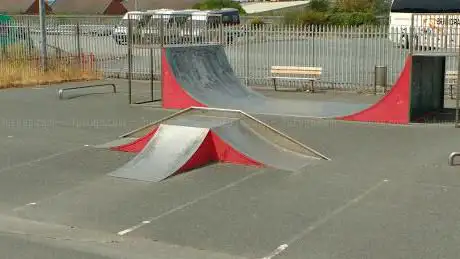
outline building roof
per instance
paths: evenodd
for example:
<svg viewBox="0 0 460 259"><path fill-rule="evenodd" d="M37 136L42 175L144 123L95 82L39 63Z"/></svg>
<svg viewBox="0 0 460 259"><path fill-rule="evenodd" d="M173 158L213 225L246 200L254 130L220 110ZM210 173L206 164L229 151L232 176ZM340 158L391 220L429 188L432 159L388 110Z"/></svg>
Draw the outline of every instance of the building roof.
<svg viewBox="0 0 460 259"><path fill-rule="evenodd" d="M169 9L190 9L195 4L201 2L200 0L137 0L137 9L142 11L149 10L160 9L164 8ZM136 10L135 5L136 0L124 0L123 3L129 11L134 11Z"/></svg>
<svg viewBox="0 0 460 259"><path fill-rule="evenodd" d="M119 0L56 0L53 6L53 12L57 14L63 14L61 13L70 14L104 14L108 6L114 1L121 1Z"/></svg>
<svg viewBox="0 0 460 259"><path fill-rule="evenodd" d="M456 13L460 12L460 0L394 0L391 9L392 12L399 12L420 13Z"/></svg>
<svg viewBox="0 0 460 259"><path fill-rule="evenodd" d="M0 12L5 12L11 14L15 14L24 13L34 4L36 0L0 0Z"/></svg>

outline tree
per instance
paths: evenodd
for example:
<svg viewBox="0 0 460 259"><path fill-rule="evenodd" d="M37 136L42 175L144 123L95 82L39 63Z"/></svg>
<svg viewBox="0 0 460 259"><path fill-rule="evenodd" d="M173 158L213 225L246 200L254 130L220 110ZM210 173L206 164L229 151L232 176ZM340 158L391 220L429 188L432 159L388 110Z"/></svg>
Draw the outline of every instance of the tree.
<svg viewBox="0 0 460 259"><path fill-rule="evenodd" d="M378 15L389 15L391 4L391 0L376 0L374 3L374 13Z"/></svg>

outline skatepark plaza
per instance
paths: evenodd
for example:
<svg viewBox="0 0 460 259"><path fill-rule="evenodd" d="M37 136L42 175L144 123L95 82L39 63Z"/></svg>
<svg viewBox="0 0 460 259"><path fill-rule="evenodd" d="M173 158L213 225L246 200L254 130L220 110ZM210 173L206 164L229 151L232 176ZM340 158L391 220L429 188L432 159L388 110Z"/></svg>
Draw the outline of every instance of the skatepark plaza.
<svg viewBox="0 0 460 259"><path fill-rule="evenodd" d="M2 111L0 133L0 250L3 258L156 258L242 258L253 259L296 258L457 258L460 251L458 244L460 214L457 203L460 192L460 170L448 163L448 155L460 148L457 128L451 123L428 123L426 117L444 113L451 100L444 100L444 57L416 55L409 56L394 86L381 98L338 93L264 93L243 85L235 75L221 45L165 47L162 51L162 79L156 90L161 93L161 103L128 106L127 99L131 93L125 80L106 80L2 90L0 96ZM139 90L150 88L144 81L131 81L130 86Z"/></svg>

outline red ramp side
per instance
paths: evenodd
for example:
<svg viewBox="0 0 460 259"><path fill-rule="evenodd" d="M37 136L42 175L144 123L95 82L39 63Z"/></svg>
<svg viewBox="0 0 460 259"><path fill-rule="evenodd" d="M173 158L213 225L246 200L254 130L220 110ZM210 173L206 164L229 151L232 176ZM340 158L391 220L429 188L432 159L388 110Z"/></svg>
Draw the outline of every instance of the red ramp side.
<svg viewBox="0 0 460 259"><path fill-rule="evenodd" d="M147 144L153 136L154 136L158 129L158 127L156 127L146 135L129 143L115 147L110 148L111 150L124 152L139 153Z"/></svg>
<svg viewBox="0 0 460 259"><path fill-rule="evenodd" d="M162 83L162 107L166 109L185 109L191 107L208 107L203 104L199 102L189 95L178 83L174 75L168 62L167 57L166 51L163 47L161 55L162 71L163 82Z"/></svg>
<svg viewBox="0 0 460 259"><path fill-rule="evenodd" d="M216 160L220 162L227 163L252 166L261 167L266 166L257 161L252 159L241 153L227 143L211 130L210 134L212 138L215 152Z"/></svg>
<svg viewBox="0 0 460 259"><path fill-rule="evenodd" d="M214 155L215 151L214 150L214 146L209 132L208 134L203 142L198 149L192 156L175 174L183 173L184 172L195 169L196 168L207 165L209 163L216 161Z"/></svg>
<svg viewBox="0 0 460 259"><path fill-rule="evenodd" d="M412 57L407 57L404 67L397 81L389 92L381 99L376 103L368 108L355 114L336 118L340 120L384 123L403 124L408 124L410 121L410 77L412 61Z"/></svg>
<svg viewBox="0 0 460 259"><path fill-rule="evenodd" d="M260 167L264 167L264 165L242 154L236 150L214 133L210 131L198 149L186 163L182 165L180 169L173 173L172 175L180 174L206 165L210 163L217 162L251 166Z"/></svg>

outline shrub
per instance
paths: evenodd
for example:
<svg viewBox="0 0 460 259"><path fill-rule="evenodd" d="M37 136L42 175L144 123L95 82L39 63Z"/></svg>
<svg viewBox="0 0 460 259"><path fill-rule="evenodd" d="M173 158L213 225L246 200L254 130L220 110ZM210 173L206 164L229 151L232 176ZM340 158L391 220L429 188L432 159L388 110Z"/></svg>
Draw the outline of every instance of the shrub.
<svg viewBox="0 0 460 259"><path fill-rule="evenodd" d="M283 18L284 18L283 20L285 24L297 24L299 21L299 17L301 14L301 12L297 11L293 11L286 13Z"/></svg>
<svg viewBox="0 0 460 259"><path fill-rule="evenodd" d="M322 12L306 11L299 16L299 23L302 25L316 25L327 24L328 22L329 16L326 14L328 13Z"/></svg>
<svg viewBox="0 0 460 259"><path fill-rule="evenodd" d="M0 71L3 71L0 75L0 89L6 88L30 86L38 84L57 83L72 81L91 80L100 79L101 75L93 64L84 63L82 64L80 59L76 56L49 56L48 61L49 66L47 71L43 72L41 66L39 52L36 50L27 51L21 44L16 44L5 46L2 51L2 56L0 60Z"/></svg>
<svg viewBox="0 0 460 259"><path fill-rule="evenodd" d="M339 11L344 12L367 12L371 10L373 8L375 0L337 0L336 2L336 6Z"/></svg>
<svg viewBox="0 0 460 259"><path fill-rule="evenodd" d="M320 12L325 12L329 11L330 7L330 4L329 0L311 0L311 2L309 2L308 7L310 10Z"/></svg>
<svg viewBox="0 0 460 259"><path fill-rule="evenodd" d="M377 20L375 16L371 13L365 13L355 12L351 13L343 12L338 12L340 13L335 13L329 17L329 20L330 24L337 25L343 25L356 26L365 25L376 24Z"/></svg>
<svg viewBox="0 0 460 259"><path fill-rule="evenodd" d="M238 9L239 13L242 14L246 14L245 10L244 10L239 2L237 2L230 0L204 0L204 1L194 4L192 8L194 9L207 10L212 10L224 8L233 8Z"/></svg>
<svg viewBox="0 0 460 259"><path fill-rule="evenodd" d="M265 23L265 21L260 17L255 17L250 20L250 24L255 27L263 26Z"/></svg>

